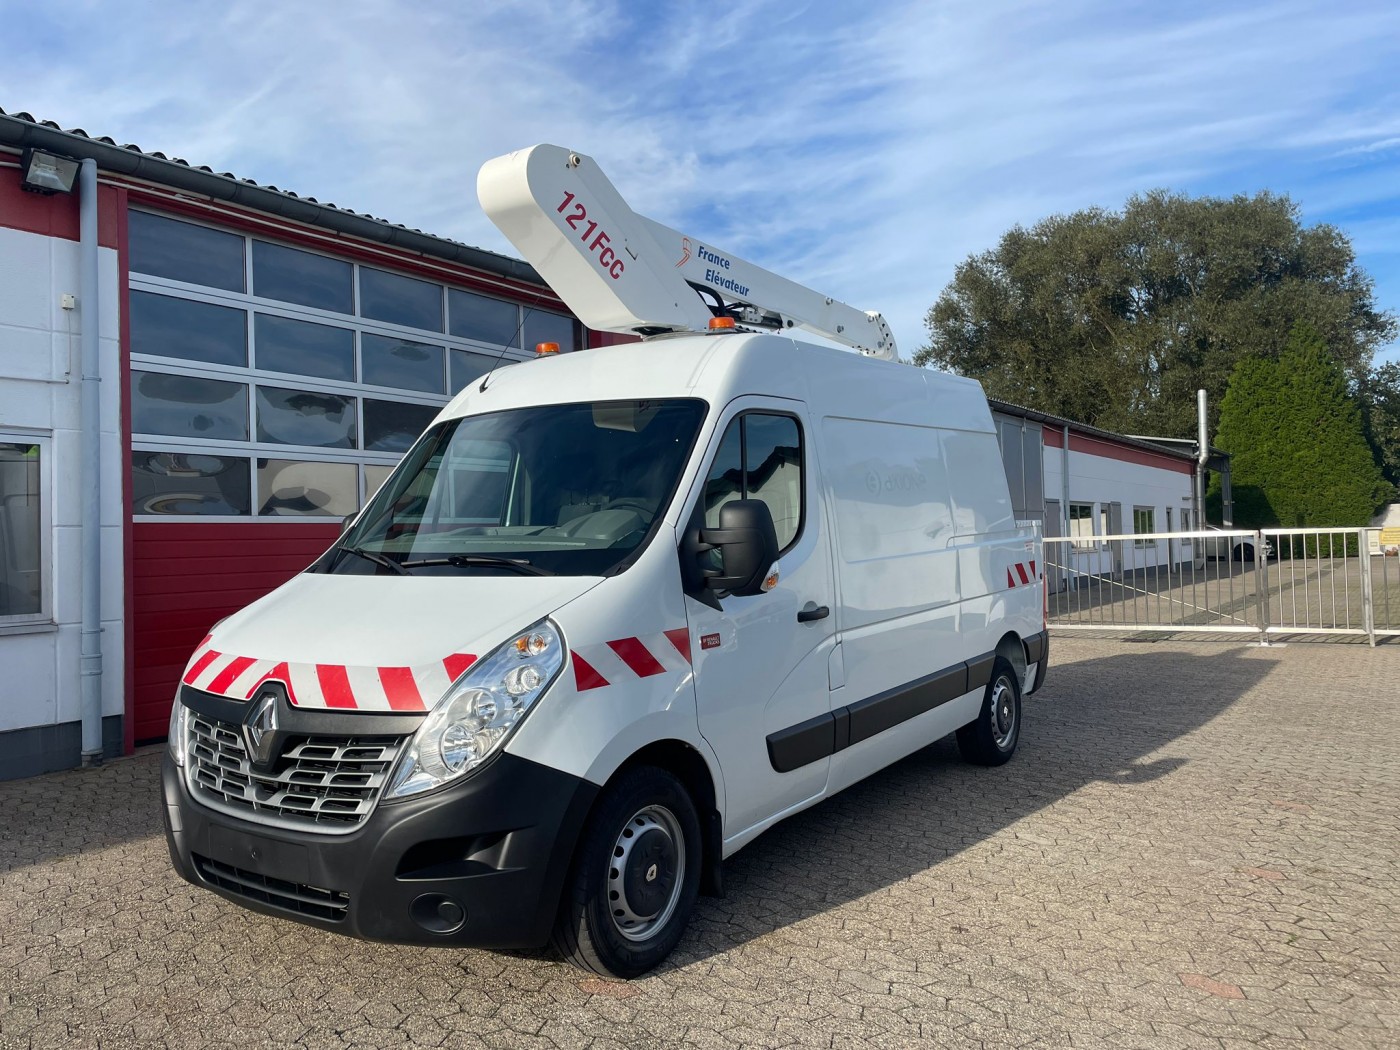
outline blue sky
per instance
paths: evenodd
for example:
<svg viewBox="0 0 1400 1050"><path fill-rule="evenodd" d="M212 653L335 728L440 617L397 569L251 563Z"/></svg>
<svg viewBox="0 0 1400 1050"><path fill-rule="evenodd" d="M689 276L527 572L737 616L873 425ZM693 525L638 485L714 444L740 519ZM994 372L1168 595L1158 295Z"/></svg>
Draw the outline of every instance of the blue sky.
<svg viewBox="0 0 1400 1050"><path fill-rule="evenodd" d="M1157 187L1217 196L1268 189L1291 195L1308 223L1333 222L1348 232L1385 308L1400 312L1400 4L1363 2L1177 3L863 0L859 3L540 0L290 3L65 2L46 6L0 0L6 61L0 69L0 105L474 244L511 252L475 203L475 171L486 158L543 140L593 155L636 209L890 320L906 357L926 339L922 319L962 258L992 246L1009 226L1091 205L1118 207L1129 194ZM1379 355L1400 360L1400 344Z"/></svg>

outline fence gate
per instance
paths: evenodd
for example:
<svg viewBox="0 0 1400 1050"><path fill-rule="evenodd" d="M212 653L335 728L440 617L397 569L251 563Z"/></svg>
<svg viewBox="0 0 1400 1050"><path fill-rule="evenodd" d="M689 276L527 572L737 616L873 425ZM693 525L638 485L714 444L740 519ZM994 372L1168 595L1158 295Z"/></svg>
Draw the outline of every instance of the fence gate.
<svg viewBox="0 0 1400 1050"><path fill-rule="evenodd" d="M1270 529L1045 537L1048 621L1053 629L1135 632L1195 632L1255 636L1263 644L1276 635L1364 635L1374 645L1378 637L1400 636L1400 557L1377 545L1373 529Z"/></svg>

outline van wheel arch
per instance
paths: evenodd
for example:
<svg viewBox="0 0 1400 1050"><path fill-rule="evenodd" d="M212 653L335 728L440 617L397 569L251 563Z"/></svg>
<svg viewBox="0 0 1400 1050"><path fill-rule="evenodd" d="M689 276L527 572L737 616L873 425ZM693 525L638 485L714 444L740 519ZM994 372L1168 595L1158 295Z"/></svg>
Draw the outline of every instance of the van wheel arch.
<svg viewBox="0 0 1400 1050"><path fill-rule="evenodd" d="M716 786L708 764L697 749L681 740L667 739L652 743L629 756L610 776L609 784L637 766L651 766L666 770L679 780L690 795L700 819L702 854L700 892L703 896L724 897L722 860L723 854L723 822L718 808Z"/></svg>
<svg viewBox="0 0 1400 1050"><path fill-rule="evenodd" d="M1026 650L1024 642L1015 632L1008 632L999 641L995 650L995 655L1005 659L1011 664L1015 671L1018 679L1024 689L1028 663Z"/></svg>

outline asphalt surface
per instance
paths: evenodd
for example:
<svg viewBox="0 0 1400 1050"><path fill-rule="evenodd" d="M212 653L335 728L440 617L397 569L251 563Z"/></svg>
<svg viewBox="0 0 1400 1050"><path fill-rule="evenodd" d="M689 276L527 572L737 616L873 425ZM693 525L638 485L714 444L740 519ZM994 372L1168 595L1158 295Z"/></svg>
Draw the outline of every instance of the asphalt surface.
<svg viewBox="0 0 1400 1050"><path fill-rule="evenodd" d="M0 1047L109 1047L703 1047L1400 1047L1400 646L1294 644L1270 650L1224 643L1132 643L1055 637L1049 684L1027 703L1022 747L1013 763L994 771L964 766L946 740L771 831L728 862L728 897L701 900L687 937L666 967L632 984L592 978L547 956L369 945L247 912L174 876L159 829L157 753L0 786Z"/></svg>

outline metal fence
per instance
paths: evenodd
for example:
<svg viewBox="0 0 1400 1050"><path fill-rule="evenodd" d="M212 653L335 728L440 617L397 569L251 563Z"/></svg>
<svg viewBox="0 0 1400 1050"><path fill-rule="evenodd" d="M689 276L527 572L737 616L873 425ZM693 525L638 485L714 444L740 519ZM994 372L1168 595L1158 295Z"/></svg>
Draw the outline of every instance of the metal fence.
<svg viewBox="0 0 1400 1050"><path fill-rule="evenodd" d="M1379 637L1400 636L1400 557L1377 545L1371 529L1267 529L1045 538L1047 619L1052 629L1130 632L1198 632L1255 636L1263 645L1277 635L1350 635L1366 637L1373 646Z"/></svg>

